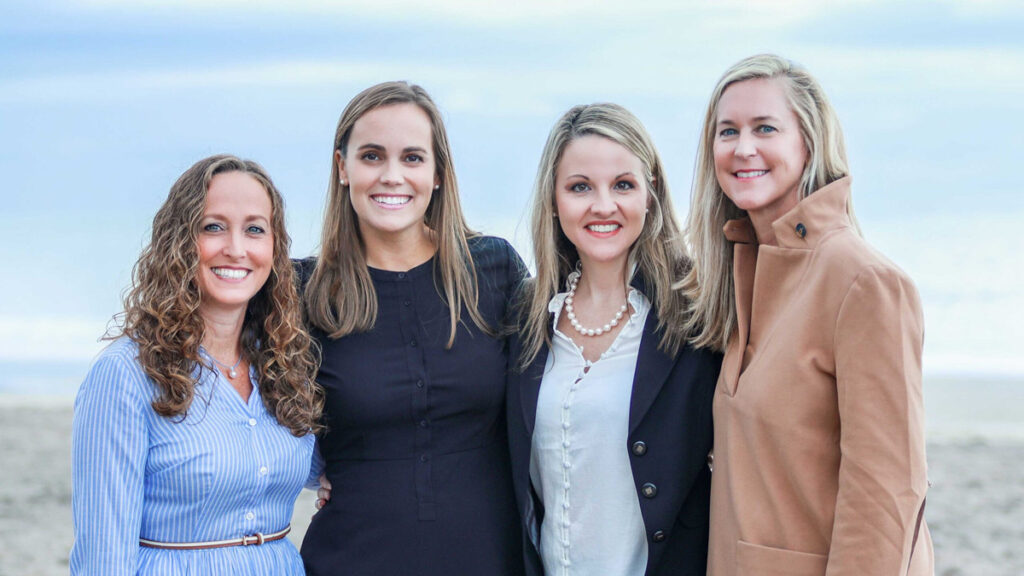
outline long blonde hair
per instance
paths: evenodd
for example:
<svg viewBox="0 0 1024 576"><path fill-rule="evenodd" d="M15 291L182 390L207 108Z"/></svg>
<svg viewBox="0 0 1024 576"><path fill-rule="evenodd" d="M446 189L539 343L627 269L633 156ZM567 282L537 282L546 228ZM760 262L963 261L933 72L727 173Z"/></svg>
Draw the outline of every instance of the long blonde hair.
<svg viewBox="0 0 1024 576"><path fill-rule="evenodd" d="M249 175L261 184L270 197L273 240L273 265L266 283L247 305L241 336L243 355L257 371L260 393L267 411L298 437L317 430L323 400L320 388L312 381L316 368L316 350L304 326L294 270L289 257L290 240L285 228L283 199L263 168L254 162L227 155L216 155L198 161L177 179L153 221L151 240L134 267L132 285L124 299L124 312L114 318L115 325L107 339L125 335L138 344L140 365L157 386L158 394L151 407L163 417L185 417L195 394L195 368L204 369L199 350L206 328L199 311L202 296L197 281L199 266L198 236L211 180L218 174L235 171Z"/></svg>
<svg viewBox="0 0 1024 576"><path fill-rule="evenodd" d="M629 261L645 284L646 293L659 317L658 329L663 331L659 347L670 354L676 354L685 343L689 334L684 329L687 306L684 293L671 288L683 275L689 266L679 226L676 220L661 159L650 137L640 121L626 109L616 104L600 103L573 107L560 118L549 134L538 168L532 204L531 229L537 275L525 283L518 316L524 351L518 361L521 369L531 363L544 345L551 342L548 303L558 292L578 260L578 251L562 231L555 218L556 175L563 153L570 142L587 135L596 135L620 144L640 159L644 167L643 184L649 196L649 211L640 235L630 250Z"/></svg>
<svg viewBox="0 0 1024 576"><path fill-rule="evenodd" d="M733 247L722 234L725 221L746 216L724 193L716 178L713 151L720 100L726 89L736 83L753 79L776 79L782 86L790 107L797 117L808 156L799 185L799 199L804 199L822 187L849 174L845 145L839 120L822 87L807 70L788 60L772 54L750 56L730 67L719 80L712 93L706 112L698 150L686 237L693 259L693 266L680 285L690 299L691 313L687 321L687 330L692 331L694 344L724 350L729 338L737 323L732 271ZM847 212L858 231L852 203L848 203Z"/></svg>
<svg viewBox="0 0 1024 576"><path fill-rule="evenodd" d="M425 214L425 224L432 232L438 245L434 266L440 274L443 296L450 309L450 334L447 347L453 346L463 305L477 326L488 334L492 331L478 311L478 292L476 274L466 239L475 235L463 217L449 142L440 112L425 90L417 85L404 82L385 82L366 89L351 100L341 115L336 130L331 157L331 174L319 256L305 292L305 303L309 321L334 339L353 333L372 330L377 314L378 304L375 289L366 263L365 248L347 185L342 186L335 151L345 157L353 125L367 112L383 106L412 103L425 112L431 122L434 154L439 188L433 194Z"/></svg>

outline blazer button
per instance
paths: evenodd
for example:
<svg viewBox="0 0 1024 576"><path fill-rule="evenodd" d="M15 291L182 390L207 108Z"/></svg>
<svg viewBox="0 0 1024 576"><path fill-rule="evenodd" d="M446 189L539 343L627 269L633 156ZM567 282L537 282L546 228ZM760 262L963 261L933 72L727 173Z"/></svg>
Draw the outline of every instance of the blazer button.
<svg viewBox="0 0 1024 576"><path fill-rule="evenodd" d="M706 460L709 471L713 472L714 458L713 450L708 453Z"/></svg>
<svg viewBox="0 0 1024 576"><path fill-rule="evenodd" d="M641 488L641 492L646 499L654 498L657 494L658 490L656 485L652 483L645 483Z"/></svg>
<svg viewBox="0 0 1024 576"><path fill-rule="evenodd" d="M652 535L652 541L656 543L663 542L665 539L665 534L663 530L656 530Z"/></svg>
<svg viewBox="0 0 1024 576"><path fill-rule="evenodd" d="M795 231L800 238L805 238L807 231L805 225L802 223L797 223L795 227Z"/></svg>
<svg viewBox="0 0 1024 576"><path fill-rule="evenodd" d="M637 441L632 444L632 450L633 454L637 456L641 456L645 455L647 451L647 447L644 441Z"/></svg>

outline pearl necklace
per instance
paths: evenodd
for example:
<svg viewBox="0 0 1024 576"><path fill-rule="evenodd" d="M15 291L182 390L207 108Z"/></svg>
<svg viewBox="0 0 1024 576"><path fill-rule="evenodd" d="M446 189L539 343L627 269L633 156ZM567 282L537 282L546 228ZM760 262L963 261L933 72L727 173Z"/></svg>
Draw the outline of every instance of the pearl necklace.
<svg viewBox="0 0 1024 576"><path fill-rule="evenodd" d="M583 327L576 317L573 305L577 287L581 274L580 268L571 273L568 278L569 286L569 291L564 303L566 314L569 319L572 326L578 333L584 336L598 336L611 331L613 327L617 326L622 317L628 309L628 301L621 306L611 321L596 329L590 329Z"/></svg>
<svg viewBox="0 0 1024 576"><path fill-rule="evenodd" d="M240 353L239 357L233 366L228 366L220 362L210 354L209 356L213 360L215 364L224 369L228 370L229 376L233 379L237 377L237 373L236 370L240 363L242 359L243 355Z"/></svg>

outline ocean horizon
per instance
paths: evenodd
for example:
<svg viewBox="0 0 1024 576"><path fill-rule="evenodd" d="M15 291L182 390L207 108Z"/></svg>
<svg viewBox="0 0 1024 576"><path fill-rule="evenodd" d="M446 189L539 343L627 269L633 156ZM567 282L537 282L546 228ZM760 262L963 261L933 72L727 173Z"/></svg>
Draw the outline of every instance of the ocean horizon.
<svg viewBox="0 0 1024 576"><path fill-rule="evenodd" d="M970 441L974 440L1009 441L1024 441L1024 376L964 375L926 375L924 385L927 436L929 441ZM0 360L0 405L22 405L37 406L71 404L79 386L89 369L92 360L35 361L18 361Z"/></svg>

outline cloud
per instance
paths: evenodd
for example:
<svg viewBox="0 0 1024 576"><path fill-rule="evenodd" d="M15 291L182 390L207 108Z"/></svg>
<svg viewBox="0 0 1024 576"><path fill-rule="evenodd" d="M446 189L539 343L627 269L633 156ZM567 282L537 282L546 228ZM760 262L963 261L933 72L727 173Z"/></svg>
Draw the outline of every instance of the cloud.
<svg viewBox="0 0 1024 576"><path fill-rule="evenodd" d="M389 22L431 19L455 25L485 25L501 27L514 27L562 22L570 25L601 20L613 23L628 21L654 21L666 15L685 14L695 17L728 18L733 22L748 21L770 14L790 20L801 20L824 11L822 3L812 0L763 0L756 2L741 0L721 0L714 3L671 0L647 0L637 9L630 9L618 2L596 2L592 0L521 0L501 3L476 0L434 0L428 3L417 0L378 0L374 2L362 2L354 0L150 0L144 3L128 0L87 0L76 5L90 10L149 11L156 9L209 13L228 12L241 16L259 14L287 14L342 15L347 17Z"/></svg>

